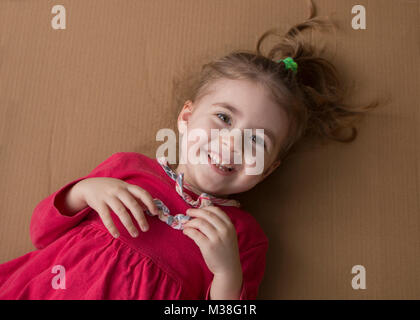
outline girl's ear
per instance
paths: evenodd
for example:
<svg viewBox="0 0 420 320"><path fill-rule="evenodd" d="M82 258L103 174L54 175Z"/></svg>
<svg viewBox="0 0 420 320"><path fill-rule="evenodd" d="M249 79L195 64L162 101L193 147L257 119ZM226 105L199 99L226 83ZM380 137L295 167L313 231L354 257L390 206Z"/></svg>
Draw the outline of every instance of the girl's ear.
<svg viewBox="0 0 420 320"><path fill-rule="evenodd" d="M268 169L263 174L260 182L267 178L281 163L281 160L278 160L274 161Z"/></svg>
<svg viewBox="0 0 420 320"><path fill-rule="evenodd" d="M188 120L192 113L193 108L192 107L192 102L189 100L187 100L184 105L181 111L178 116L178 119L177 124L179 133L182 134L184 133L186 128L186 124L188 123Z"/></svg>

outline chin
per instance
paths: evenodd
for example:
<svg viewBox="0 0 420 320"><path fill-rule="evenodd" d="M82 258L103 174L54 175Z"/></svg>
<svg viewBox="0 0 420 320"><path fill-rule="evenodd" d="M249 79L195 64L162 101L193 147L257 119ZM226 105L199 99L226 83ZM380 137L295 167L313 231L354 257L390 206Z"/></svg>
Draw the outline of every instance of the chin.
<svg viewBox="0 0 420 320"><path fill-rule="evenodd" d="M208 183L207 185L206 185L202 187L200 185L200 190L202 190L202 192L213 195L213 196L220 197L227 196L230 194L225 194L227 193L222 190L221 191L220 187L216 186L213 188L209 187Z"/></svg>
<svg viewBox="0 0 420 320"><path fill-rule="evenodd" d="M204 189L204 188L200 190L204 190L203 192L216 196L216 197L221 196L225 196L222 191L219 190L221 189L212 189L206 188Z"/></svg>

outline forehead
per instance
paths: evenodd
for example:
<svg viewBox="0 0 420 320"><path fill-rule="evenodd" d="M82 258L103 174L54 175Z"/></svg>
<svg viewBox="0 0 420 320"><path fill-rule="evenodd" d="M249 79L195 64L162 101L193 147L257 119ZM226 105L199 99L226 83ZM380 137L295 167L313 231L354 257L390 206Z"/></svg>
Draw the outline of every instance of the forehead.
<svg viewBox="0 0 420 320"><path fill-rule="evenodd" d="M272 100L269 91L261 85L249 80L238 80L222 79L214 82L209 88L208 94L202 99L206 106L210 106L216 103L226 103L239 110L242 116L238 119L244 128L266 128L272 131L276 137L277 143L281 143L287 134L288 123L286 111Z"/></svg>
<svg viewBox="0 0 420 320"><path fill-rule="evenodd" d="M259 104L266 104L270 99L267 90L263 87L255 82L248 80L238 80L224 79L220 79L213 82L210 86L208 92L208 96L214 99L222 99L220 98L230 99L238 104L238 107L246 108L252 105Z"/></svg>

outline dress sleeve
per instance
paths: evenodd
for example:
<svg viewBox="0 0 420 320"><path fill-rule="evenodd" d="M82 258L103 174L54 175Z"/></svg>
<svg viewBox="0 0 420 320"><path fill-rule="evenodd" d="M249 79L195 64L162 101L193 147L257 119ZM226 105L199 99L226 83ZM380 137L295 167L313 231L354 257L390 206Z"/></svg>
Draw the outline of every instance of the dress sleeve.
<svg viewBox="0 0 420 320"><path fill-rule="evenodd" d="M240 295L239 300L255 300L257 296L259 286L263 278L265 269L266 259L266 254L268 247L268 242L266 242L249 249L240 254L240 258L242 267L243 275L243 279L241 291ZM210 300L210 296L211 282L207 289L205 300Z"/></svg>
<svg viewBox="0 0 420 320"><path fill-rule="evenodd" d="M114 154L100 164L89 174L85 176L68 183L57 191L53 193L39 203L35 208L32 215L30 225L30 236L32 241L36 248L41 249L45 247L60 237L83 220L87 215L91 208L88 206L72 216L68 216L62 215L58 208L63 206L57 206L63 198L62 196L72 187L81 180L93 177L111 177L115 175L117 166L124 154L124 152L120 152Z"/></svg>

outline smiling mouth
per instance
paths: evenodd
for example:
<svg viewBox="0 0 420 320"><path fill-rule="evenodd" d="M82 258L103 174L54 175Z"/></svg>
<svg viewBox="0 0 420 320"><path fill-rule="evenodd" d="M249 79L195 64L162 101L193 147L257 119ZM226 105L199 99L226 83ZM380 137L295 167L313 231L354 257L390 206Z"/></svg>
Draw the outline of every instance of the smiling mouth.
<svg viewBox="0 0 420 320"><path fill-rule="evenodd" d="M228 165L223 165L217 164L218 160L217 158L208 154L209 164L214 170L220 174L224 175L228 175L232 174L235 170L232 166ZM214 164L211 162L212 158L215 163Z"/></svg>

